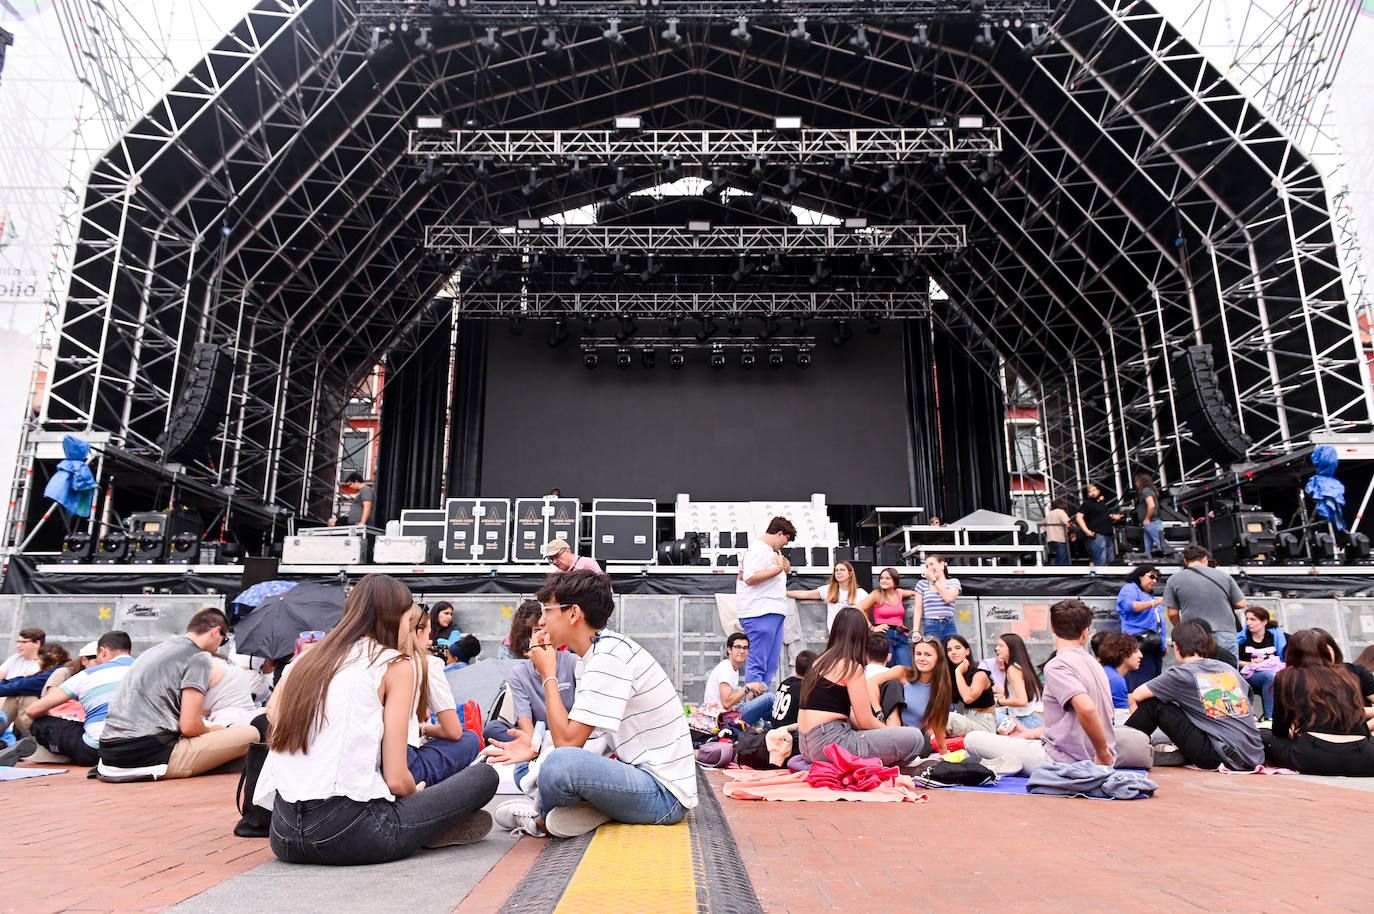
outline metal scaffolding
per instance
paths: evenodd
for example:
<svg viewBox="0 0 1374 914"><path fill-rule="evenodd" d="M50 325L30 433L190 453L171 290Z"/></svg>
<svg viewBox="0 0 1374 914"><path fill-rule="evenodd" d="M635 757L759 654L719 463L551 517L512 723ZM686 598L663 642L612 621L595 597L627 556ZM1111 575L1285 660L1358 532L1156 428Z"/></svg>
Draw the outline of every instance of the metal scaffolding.
<svg viewBox="0 0 1374 914"><path fill-rule="evenodd" d="M1066 488L1092 480L1121 491L1137 468L1174 483L1206 477L1217 465L1177 420L1170 351L1198 341L1214 343L1222 384L1258 449L1290 450L1313 432L1368 429L1374 412L1328 188L1301 149L1154 11L1124 0L1074 0L1056 8L1047 30L1023 16L994 23L995 3L974 17L965 3L749 4L748 43L719 26L726 4L614 5L630 26L613 43L602 33L608 4L445 6L416 45L431 4L265 0L186 78L98 162L82 206L75 265L42 425L48 430L100 430L157 464L168 408L185 373L187 342L221 342L236 353L234 395L211 462L186 469L235 498L310 514L331 502L338 429L350 392L387 359L406 355L414 327L438 314L498 318L622 313L631 301L646 316L713 313L907 317L929 307L928 295L885 288L572 291L571 287L459 292L447 298L457 263L426 252L426 242L465 251L657 250L741 252L901 250L949 295L941 331L978 339L1041 400L1050 479ZM785 226L689 233L664 199L592 228L497 229L605 202L612 178L621 197L662 181L657 169L618 176L612 148L658 165L663 154L717 168L723 183L877 229ZM651 112L655 125L675 125L679 140L599 130L617 115ZM421 114L502 129L436 135L451 153L410 132ZM443 155L491 159L482 175L430 168ZM965 134L912 126L963 116L991 125ZM779 115L798 116L816 132L789 137L767 128ZM954 149L966 137L997 144L941 160L924 142ZM739 154L705 157L712 130L733 137ZM671 11L684 21L674 40L656 26ZM556 14L561 32L553 50L540 20ZM832 143L874 149L844 163ZM490 21L499 33L500 55L481 45ZM761 164L742 152L748 143L771 144ZM790 33L805 6L806 41ZM532 183L528 165L556 167ZM370 30L396 16L396 32ZM888 153L862 143L883 136Z"/></svg>

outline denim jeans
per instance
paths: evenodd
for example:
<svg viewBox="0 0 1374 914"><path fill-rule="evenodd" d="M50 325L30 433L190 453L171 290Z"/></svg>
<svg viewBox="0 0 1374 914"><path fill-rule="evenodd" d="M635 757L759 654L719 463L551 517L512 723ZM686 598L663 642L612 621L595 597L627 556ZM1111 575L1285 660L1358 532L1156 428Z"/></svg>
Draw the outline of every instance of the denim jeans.
<svg viewBox="0 0 1374 914"><path fill-rule="evenodd" d="M771 714L774 697L772 692L765 692L764 694L737 706L743 721L748 724L757 726Z"/></svg>
<svg viewBox="0 0 1374 914"><path fill-rule="evenodd" d="M782 635L784 616L778 612L755 617L738 619L741 627L749 639L749 652L744 671L743 682L759 682L771 689L778 666L783 642Z"/></svg>
<svg viewBox="0 0 1374 914"><path fill-rule="evenodd" d="M1088 544L1093 563L1097 565L1107 565L1112 563L1115 558L1114 542L1110 535L1100 533L1088 539Z"/></svg>
<svg viewBox="0 0 1374 914"><path fill-rule="evenodd" d="M492 799L499 784L499 775L489 764L470 767L432 787L393 801L378 799L363 803L345 797L289 802L277 797L272 816L270 843L273 853L284 862L330 865L358 865L384 862L405 858Z"/></svg>
<svg viewBox="0 0 1374 914"><path fill-rule="evenodd" d="M1273 685L1276 673L1272 671L1263 670L1251 673L1247 679L1252 690L1260 693L1263 700L1265 717L1273 717Z"/></svg>
<svg viewBox="0 0 1374 914"><path fill-rule="evenodd" d="M469 766L476 757L481 748L481 741L474 731L465 731L459 740L435 738L429 740L419 748L407 746L407 767L417 782L423 781L429 786L435 785Z"/></svg>
<svg viewBox="0 0 1374 914"><path fill-rule="evenodd" d="M923 622L923 634L934 635L938 637L943 645L951 637L958 634L957 627L952 618L925 618Z"/></svg>
<svg viewBox="0 0 1374 914"><path fill-rule="evenodd" d="M1161 520L1154 520L1147 524L1142 525L1142 531L1144 543L1144 550L1147 554L1152 554L1157 551L1162 553L1168 551L1164 548L1163 539L1163 525Z"/></svg>
<svg viewBox="0 0 1374 914"><path fill-rule="evenodd" d="M542 761L539 774L540 809L544 815L556 807L567 806L586 801L615 821L629 824L670 825L683 820L687 810L671 792L649 773L626 763L599 755L579 747L560 747L552 751Z"/></svg>
<svg viewBox="0 0 1374 914"><path fill-rule="evenodd" d="M1064 566L1069 564L1069 551L1067 542L1048 542L1049 554L1049 564L1059 566Z"/></svg>
<svg viewBox="0 0 1374 914"><path fill-rule="evenodd" d="M885 633L887 637L891 657L887 665L891 667L896 666L912 666L912 654L910 634L894 627L889 627Z"/></svg>

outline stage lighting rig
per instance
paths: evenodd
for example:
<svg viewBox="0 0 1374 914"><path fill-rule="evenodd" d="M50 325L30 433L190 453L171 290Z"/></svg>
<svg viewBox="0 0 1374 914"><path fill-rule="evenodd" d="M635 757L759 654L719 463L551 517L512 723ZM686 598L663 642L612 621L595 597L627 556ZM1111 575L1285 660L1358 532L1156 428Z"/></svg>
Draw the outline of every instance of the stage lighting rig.
<svg viewBox="0 0 1374 914"><path fill-rule="evenodd" d="M784 358L782 350L776 347L770 347L767 354L767 359L769 367L775 370L780 369L784 363Z"/></svg>
<svg viewBox="0 0 1374 914"><path fill-rule="evenodd" d="M800 175L798 167L794 165L788 167L788 180L780 189L781 195L786 198L791 198L799 191L805 182L805 177Z"/></svg>
<svg viewBox="0 0 1374 914"><path fill-rule="evenodd" d="M980 26L979 34L973 39L972 48L975 53L984 57L990 56L995 48L996 42L992 35L991 23L983 22Z"/></svg>
<svg viewBox="0 0 1374 914"><path fill-rule="evenodd" d="M741 336L743 330L743 326L741 318L737 315L730 317L728 333L733 337Z"/></svg>
<svg viewBox="0 0 1374 914"><path fill-rule="evenodd" d="M1354 532L1348 534L1345 550L1348 564L1371 564L1371 544L1368 536L1362 533Z"/></svg>
<svg viewBox="0 0 1374 914"><path fill-rule="evenodd" d="M664 265L655 261L651 253L646 256L646 267L639 275L640 280L647 284L657 277L664 270Z"/></svg>
<svg viewBox="0 0 1374 914"><path fill-rule="evenodd" d="M781 330L781 324L773 315L767 315L763 321L763 327L759 334L760 340L766 340L775 335Z"/></svg>
<svg viewBox="0 0 1374 914"><path fill-rule="evenodd" d="M838 348L853 337L853 331L847 320L840 320L835 322L834 327L835 331L831 338L832 346Z"/></svg>
<svg viewBox="0 0 1374 914"><path fill-rule="evenodd" d="M765 175L766 157L762 156L755 156L751 158L751 166L748 173L751 180L755 182L762 182Z"/></svg>
<svg viewBox="0 0 1374 914"><path fill-rule="evenodd" d="M509 330L512 335L519 336L523 334L523 315L512 315L509 319Z"/></svg>
<svg viewBox="0 0 1374 914"><path fill-rule="evenodd" d="M419 36L414 43L415 48L424 54L431 55L435 54L437 48L430 39L430 28L424 27L420 29Z"/></svg>
<svg viewBox="0 0 1374 914"><path fill-rule="evenodd" d="M991 184L1006 171L995 155L990 154L985 157L985 168L977 174L977 181L984 186Z"/></svg>
<svg viewBox="0 0 1374 914"><path fill-rule="evenodd" d="M656 363L656 351L651 347L643 347L640 352L640 358L642 366L647 369L651 369L655 367Z"/></svg>
<svg viewBox="0 0 1374 914"><path fill-rule="evenodd" d="M733 43L741 50L746 49L750 44L752 40L752 36L748 29L747 17L742 16L737 18L735 28L731 30L730 37Z"/></svg>
<svg viewBox="0 0 1374 914"><path fill-rule="evenodd" d="M538 169L534 167L530 167L527 183L520 188L523 195L527 197L531 196L539 190L543 183L538 176Z"/></svg>
<svg viewBox="0 0 1374 914"><path fill-rule="evenodd" d="M675 181L681 177L681 160L680 156L666 156L662 162L663 178L670 182Z"/></svg>
<svg viewBox="0 0 1374 914"><path fill-rule="evenodd" d="M685 365L685 353L683 349L679 347L673 347L669 353L669 367L677 371Z"/></svg>
<svg viewBox="0 0 1374 914"><path fill-rule="evenodd" d="M369 46L365 53L365 59L370 60L391 47L393 42L390 38L383 39L381 36L382 30L380 27L374 27L371 32L371 36Z"/></svg>
<svg viewBox="0 0 1374 914"><path fill-rule="evenodd" d="M546 37L540 42L540 46L548 53L555 54L563 51L565 47L558 37L557 29L554 27L548 27L546 31Z"/></svg>
<svg viewBox="0 0 1374 914"><path fill-rule="evenodd" d="M678 30L679 19L670 17L667 21L667 27L660 34L660 38L671 47L680 48L686 43L683 36Z"/></svg>
<svg viewBox="0 0 1374 914"><path fill-rule="evenodd" d="M882 328L881 323L881 319L879 315L874 313L865 314L866 330L870 335L876 335L880 333Z"/></svg>
<svg viewBox="0 0 1374 914"><path fill-rule="evenodd" d="M566 321L560 318L553 322L552 330L547 342L549 348L556 348L569 338Z"/></svg>
<svg viewBox="0 0 1374 914"><path fill-rule="evenodd" d="M616 18L612 18L608 20L608 28L602 31L603 37L614 50L619 50L623 49L627 46L627 42L619 30L620 19Z"/></svg>
<svg viewBox="0 0 1374 914"><path fill-rule="evenodd" d="M599 359L596 347L593 345L583 345L582 350L584 367L590 370L597 367Z"/></svg>
<svg viewBox="0 0 1374 914"><path fill-rule="evenodd" d="M752 369L755 365L757 361L756 351L751 347L746 347L741 351L740 360L741 367L745 369Z"/></svg>
<svg viewBox="0 0 1374 914"><path fill-rule="evenodd" d="M737 283L741 282L754 272L755 266L747 261L746 256L740 255L737 260L737 266L734 271L730 274L730 278L733 282Z"/></svg>
<svg viewBox="0 0 1374 914"><path fill-rule="evenodd" d="M900 265L898 274L895 279L896 286L905 286L918 276L913 258L903 258Z"/></svg>
<svg viewBox="0 0 1374 914"><path fill-rule="evenodd" d="M1051 42L1051 38L1045 25L1041 23L1030 23L1030 37L1026 44L1022 47L1021 54L1024 60L1031 60L1043 53L1047 50Z"/></svg>
<svg viewBox="0 0 1374 914"><path fill-rule="evenodd" d="M947 176L948 170L948 156L942 153L934 157L931 161L931 166L932 172L936 177L943 178Z"/></svg>
<svg viewBox="0 0 1374 914"><path fill-rule="evenodd" d="M422 186L427 186L436 182L443 176L444 172L443 168L439 166L437 156L430 156L426 158L426 164L424 169L419 178L419 184Z"/></svg>
<svg viewBox="0 0 1374 914"><path fill-rule="evenodd" d="M576 262L574 275L568 281L573 288L579 288L592 278L593 273L586 268L586 262L585 258L578 258Z"/></svg>
<svg viewBox="0 0 1374 914"><path fill-rule="evenodd" d="M616 166L616 177L613 183L606 188L606 192L611 199L618 199L624 196L630 191L631 187L630 183L625 179L625 170L624 166Z"/></svg>
<svg viewBox="0 0 1374 914"><path fill-rule="evenodd" d="M478 47L485 51L490 58L495 58L500 56L502 52L502 46L498 38L499 27L488 26L485 30L485 37L478 40L477 43Z"/></svg>
<svg viewBox="0 0 1374 914"><path fill-rule="evenodd" d="M714 318L709 315L702 315L701 320L701 326L695 335L697 340L702 341L706 341L719 331L720 325Z"/></svg>
<svg viewBox="0 0 1374 914"><path fill-rule="evenodd" d="M848 39L846 43L853 53L860 57L866 57L871 49L871 45L866 35L866 27L861 24L856 27L855 34Z"/></svg>
<svg viewBox="0 0 1374 914"><path fill-rule="evenodd" d="M796 364L798 368L804 370L810 367L812 360L812 354L810 348L803 347L799 349L796 355Z"/></svg>
<svg viewBox="0 0 1374 914"><path fill-rule="evenodd" d="M819 286L823 282L832 275L832 271L825 264L824 258L814 258L815 269L812 274L808 277L808 283L813 287Z"/></svg>
<svg viewBox="0 0 1374 914"><path fill-rule="evenodd" d="M638 326L633 316L628 314L622 314L619 318L619 328L616 333L617 340L626 340L633 336L638 330Z"/></svg>
<svg viewBox="0 0 1374 914"><path fill-rule="evenodd" d="M619 347L616 353L616 363L617 367L623 370L629 369L633 362L632 351L626 347Z"/></svg>
<svg viewBox="0 0 1374 914"><path fill-rule="evenodd" d="M719 198L728 185L727 179L723 176L722 171L719 167L713 166L710 169L711 179L705 186L702 191L702 196L708 198Z"/></svg>
<svg viewBox="0 0 1374 914"><path fill-rule="evenodd" d="M910 40L918 57L924 56L933 50L933 46L928 37L928 26L924 24L916 25L915 32Z"/></svg>
<svg viewBox="0 0 1374 914"><path fill-rule="evenodd" d="M802 47L809 47L812 42L812 36L810 32L806 30L806 20L803 18L796 19L794 28L789 31L788 36L791 41Z"/></svg>
<svg viewBox="0 0 1374 914"><path fill-rule="evenodd" d="M725 352L722 348L716 347L713 348L709 359L709 363L712 369L719 371L724 369L726 362Z"/></svg>
<svg viewBox="0 0 1374 914"><path fill-rule="evenodd" d="M886 169L886 179L880 186L880 191L884 194L890 194L903 184L905 180L904 176L898 174L896 165L888 165Z"/></svg>
<svg viewBox="0 0 1374 914"><path fill-rule="evenodd" d="M854 175L851 156L846 155L840 157L836 160L838 176L845 180L851 179Z"/></svg>

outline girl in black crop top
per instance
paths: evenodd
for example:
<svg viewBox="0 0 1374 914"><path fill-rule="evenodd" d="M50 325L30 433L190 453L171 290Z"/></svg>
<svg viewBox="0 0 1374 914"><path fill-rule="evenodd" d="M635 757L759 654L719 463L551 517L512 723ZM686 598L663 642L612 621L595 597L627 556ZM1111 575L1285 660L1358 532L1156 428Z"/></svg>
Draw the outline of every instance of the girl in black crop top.
<svg viewBox="0 0 1374 914"><path fill-rule="evenodd" d="M810 762L823 761L825 746L836 743L860 757L877 758L885 765L903 764L918 758L926 744L919 730L906 727L887 727L874 714L869 695L869 681L865 675L869 626L867 618L856 608L844 608L836 615L826 651L815 661L802 684L798 722L802 755ZM876 675L876 679L898 678L906 673L906 667L894 667Z"/></svg>
<svg viewBox="0 0 1374 914"><path fill-rule="evenodd" d="M1287 666L1274 679L1273 730L1260 732L1265 738L1266 757L1276 766L1294 769L1306 774L1356 776L1374 776L1374 741L1367 724L1367 715L1358 680L1343 664L1334 663L1316 629L1296 631L1289 637L1285 657Z"/></svg>

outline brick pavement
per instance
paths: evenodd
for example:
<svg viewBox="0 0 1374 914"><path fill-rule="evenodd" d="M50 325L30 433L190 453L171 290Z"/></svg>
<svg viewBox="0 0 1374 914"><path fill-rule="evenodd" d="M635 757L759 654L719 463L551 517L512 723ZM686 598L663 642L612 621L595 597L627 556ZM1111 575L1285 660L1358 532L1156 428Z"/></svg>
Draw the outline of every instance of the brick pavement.
<svg viewBox="0 0 1374 914"><path fill-rule="evenodd" d="M1231 911L1369 911L1373 894L1357 836L1368 834L1374 793L1289 777L1229 776L1178 769L1155 770L1162 791L1155 799L1125 803L933 791L923 805L767 803L721 800L759 897L770 914L936 910ZM235 774L152 784L109 785L86 780L82 768L68 774L0 784L0 835L14 878L0 898L0 913L110 912L159 911L273 858L265 842L233 838ZM547 842L530 838L518 842L465 899L453 898L461 913L495 912ZM313 899L282 899L282 910L309 908ZM710 776L719 794L720 776Z"/></svg>

